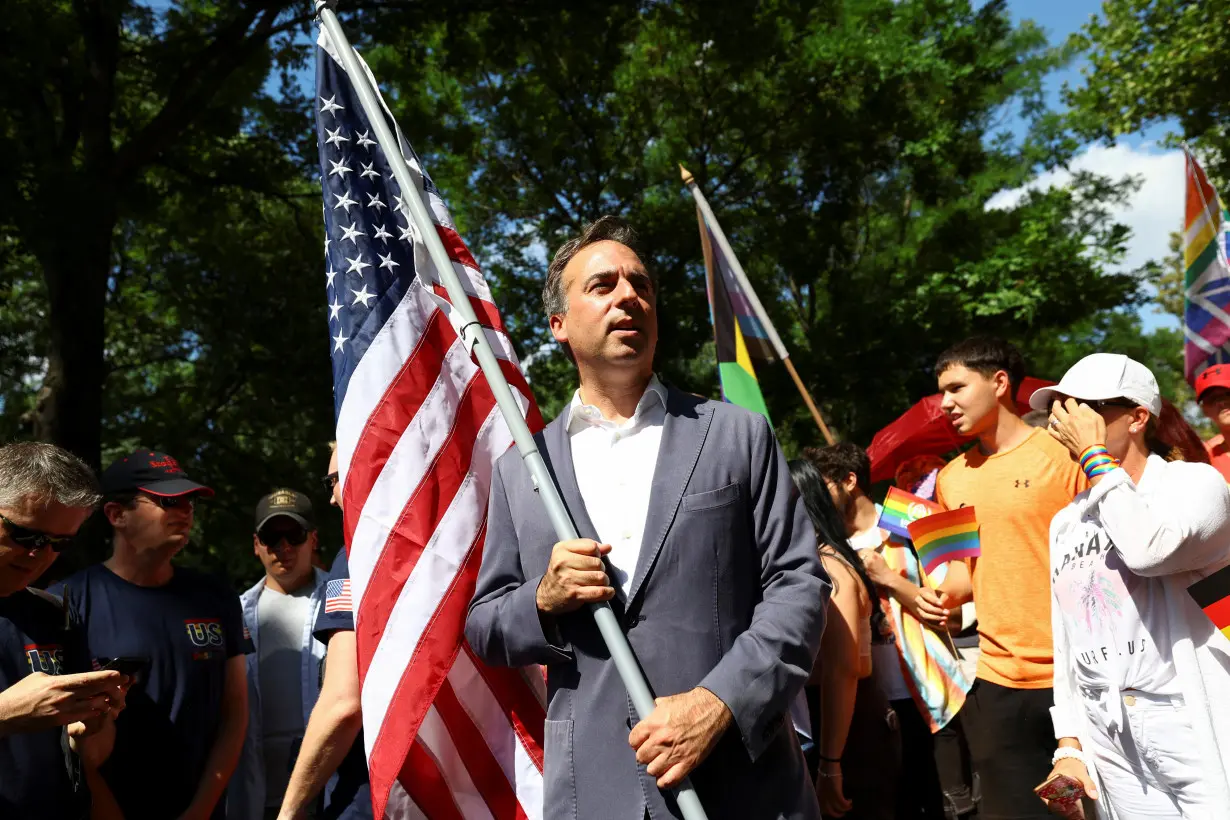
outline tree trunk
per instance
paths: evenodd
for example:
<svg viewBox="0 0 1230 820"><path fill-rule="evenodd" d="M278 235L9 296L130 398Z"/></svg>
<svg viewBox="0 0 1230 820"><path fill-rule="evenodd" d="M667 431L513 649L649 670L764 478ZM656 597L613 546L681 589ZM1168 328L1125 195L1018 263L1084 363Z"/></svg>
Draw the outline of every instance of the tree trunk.
<svg viewBox="0 0 1230 820"><path fill-rule="evenodd" d="M77 232L41 260L49 304L50 342L44 390L34 417L34 434L37 439L50 442L75 453L95 468L100 466L102 425L102 394L105 377L105 315L107 284L111 271L111 237L115 219L113 206L102 211L86 212Z"/></svg>

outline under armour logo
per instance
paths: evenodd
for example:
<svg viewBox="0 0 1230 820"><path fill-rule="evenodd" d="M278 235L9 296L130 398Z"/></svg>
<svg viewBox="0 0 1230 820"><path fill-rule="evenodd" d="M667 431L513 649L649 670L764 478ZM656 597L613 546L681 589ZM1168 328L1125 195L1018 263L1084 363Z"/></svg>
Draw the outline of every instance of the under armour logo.
<svg viewBox="0 0 1230 820"><path fill-rule="evenodd" d="M1028 489L1030 486L1030 479L1021 480L1019 479L1015 481L1015 487L1019 488L1023 487Z"/></svg>

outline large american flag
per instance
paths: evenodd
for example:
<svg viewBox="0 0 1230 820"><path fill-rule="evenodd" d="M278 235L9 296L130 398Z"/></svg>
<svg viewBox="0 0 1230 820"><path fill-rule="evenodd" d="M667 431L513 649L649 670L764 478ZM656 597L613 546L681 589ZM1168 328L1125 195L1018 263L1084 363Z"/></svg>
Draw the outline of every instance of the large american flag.
<svg viewBox="0 0 1230 820"><path fill-rule="evenodd" d="M464 620L481 559L492 467L513 441L486 380L458 338L453 311L421 236L412 226L397 183L326 29L318 37L316 115L324 201L326 282L344 524L355 614L363 717L375 815L396 818L539 818L542 799L542 728L545 694L541 671L487 668L470 650L463 637ZM423 188L437 229L533 430L543 424L482 274L454 228L439 192L399 130L400 149Z"/></svg>

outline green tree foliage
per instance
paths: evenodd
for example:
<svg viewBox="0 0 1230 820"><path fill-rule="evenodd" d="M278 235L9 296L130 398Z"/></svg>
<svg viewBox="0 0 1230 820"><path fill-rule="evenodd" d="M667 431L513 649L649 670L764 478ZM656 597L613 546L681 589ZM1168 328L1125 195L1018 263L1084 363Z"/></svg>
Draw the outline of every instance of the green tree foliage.
<svg viewBox="0 0 1230 820"><path fill-rule="evenodd" d="M319 269L319 193L308 174L315 141L305 125L308 104L290 80L310 52L301 40L311 12L307 4L211 2L153 6L112 0L38 3L15 0L1 15L4 124L0 126L0 151L7 158L0 173L0 288L6 296L0 317L1 435L50 439L102 464L137 444L171 451L197 477L218 489L218 502L199 506L200 539L184 558L246 580L253 575L250 514L259 496L278 484L320 490L309 478L323 472L330 433L325 342L318 332L322 314L313 285ZM59 570L100 557L101 545L63 558Z"/></svg>
<svg viewBox="0 0 1230 820"><path fill-rule="evenodd" d="M1013 141L996 133L997 122L1014 106L1041 118L1041 78L1064 59L1032 24L1013 27L1002 3L876 1L795 4L782 0L756 3L571 4L563 13L491 12L462 30L439 27L427 41L391 40L377 54L375 73L395 89L403 124L430 121L428 149L469 160L435 169L490 275L525 352L534 353L531 376L547 411L559 408L573 385L572 369L551 343L537 303L546 256L584 222L606 212L622 214L640 228L660 277L663 336L658 365L666 375L713 396L717 390L694 212L674 164L684 162L704 189L804 378L841 435L861 441L935 384L929 368L941 348L972 332L997 332L1020 340L1065 327L1081 316L1134 298L1136 278L1104 273L1121 255L1126 231L1107 216L1131 185L1079 174L1070 189L1030 193L1013 209L987 209L992 194L1026 183L1049 150L1040 140ZM816 431L782 367L759 374L780 434L793 444L814 442Z"/></svg>
<svg viewBox="0 0 1230 820"><path fill-rule="evenodd" d="M1221 183L1230 182L1230 96L1226 92L1226 79L1230 72L1230 2L1226 0L1106 0L1100 16L1095 16L1080 34L1074 36L1071 47L1089 53L1084 86L1068 89L1065 95L1072 112L1072 123L1082 137L1108 139L1138 131L1171 118L1178 120L1180 135L1200 144L1208 153L1206 170Z"/></svg>
<svg viewBox="0 0 1230 820"><path fill-rule="evenodd" d="M1085 52L1088 61L1082 85L1064 89L1068 124L1079 138L1113 141L1116 137L1142 131L1161 122L1176 121L1179 129L1166 140L1174 145L1185 138L1198 153L1215 186L1224 191L1230 180L1230 97L1225 92L1225 78L1230 70L1230 3L1225 0L1106 0L1100 12L1068 44L1069 50ZM1180 233L1171 235L1168 256L1155 266L1152 277L1157 288L1156 304L1165 312L1183 321L1184 283ZM1164 358L1156 362L1168 375L1157 372L1165 393L1179 404L1193 397L1189 386L1168 376L1182 369L1182 337L1178 332L1158 331L1140 340ZM1130 345L1130 339L1122 338L1120 344Z"/></svg>
<svg viewBox="0 0 1230 820"><path fill-rule="evenodd" d="M1024 343L1072 332L1075 321L1137 300L1138 275L1106 273L1121 259L1126 231L1107 216L1132 184L1079 174L1068 189L1027 193L1012 207L987 208L996 192L1022 186L1054 155L1053 118L1042 106L1042 79L1065 59L1032 24L1013 26L1002 2L931 0L497 3L387 0L347 5L347 20L409 138L423 154L492 285L548 414L560 408L574 385L571 367L550 342L538 297L548 255L588 219L615 212L637 224L661 281L661 372L692 390L718 394L695 213L675 164L684 161L705 191L809 385L840 435L860 442L934 386L930 366L940 349L971 332L997 332ZM239 584L260 574L250 550L252 510L259 496L279 484L309 491L321 509L327 549L336 547L338 528L313 477L323 472L332 422L314 136L303 86L312 51L308 4L219 0L153 6L115 0L13 0L0 20L4 36L0 192L0 438L47 437L102 462L137 443L170 451L219 494L199 507L197 544L184 559L227 572ZM788 447L813 443L818 435L783 368L760 373L773 417ZM1037 122L1037 132L1019 141L997 132L1014 110Z"/></svg>

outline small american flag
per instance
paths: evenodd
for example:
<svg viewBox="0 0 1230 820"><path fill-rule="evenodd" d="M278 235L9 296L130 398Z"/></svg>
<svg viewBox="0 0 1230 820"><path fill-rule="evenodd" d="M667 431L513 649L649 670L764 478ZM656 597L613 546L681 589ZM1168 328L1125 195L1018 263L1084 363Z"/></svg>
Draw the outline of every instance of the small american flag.
<svg viewBox="0 0 1230 820"><path fill-rule="evenodd" d="M328 613L352 611L351 590L351 583L349 579L334 579L326 583L324 612Z"/></svg>
<svg viewBox="0 0 1230 820"><path fill-rule="evenodd" d="M451 304L421 237L410 221L401 190L325 28L318 39L316 117L324 201L326 282L344 527L355 613L361 698L374 816L396 818L541 818L545 686L541 671L488 668L470 651L462 633L482 554L493 463L513 442L484 377L459 338ZM422 188L438 234L463 281L471 303L533 429L543 424L488 288L417 155L397 130L400 150Z"/></svg>

